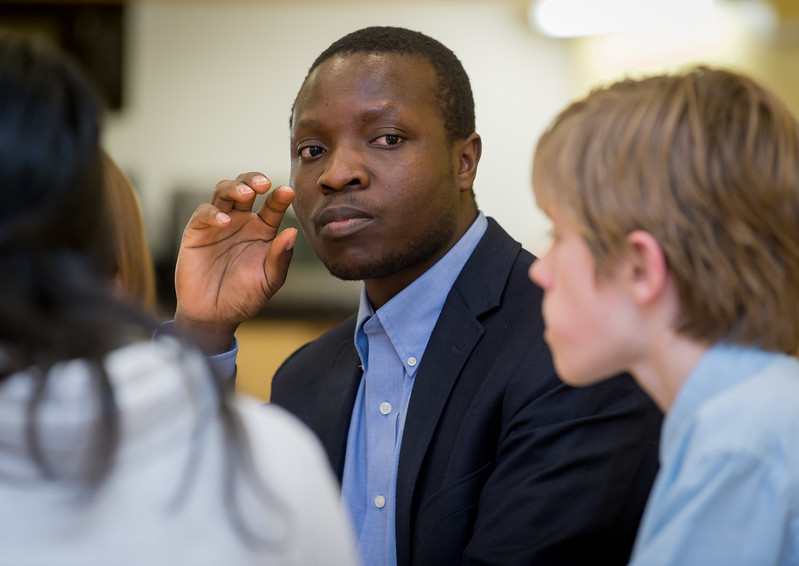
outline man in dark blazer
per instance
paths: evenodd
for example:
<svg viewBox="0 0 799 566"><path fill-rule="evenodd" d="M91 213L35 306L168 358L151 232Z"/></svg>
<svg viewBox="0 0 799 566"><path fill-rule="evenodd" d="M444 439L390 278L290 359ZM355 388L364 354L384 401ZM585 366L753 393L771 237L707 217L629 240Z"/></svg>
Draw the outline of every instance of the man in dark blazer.
<svg viewBox="0 0 799 566"><path fill-rule="evenodd" d="M292 111L292 186L271 191L257 214L251 213L255 195L268 192L270 183L257 172L219 183L210 204L200 207L184 233L176 276L178 304L174 325L194 334L209 354L229 351L236 325L258 312L283 282L296 232L276 229L292 199L303 231L317 254L335 276L365 281L358 314L293 354L276 373L271 399L297 415L319 436L339 477L364 565L537 564L626 564L656 468L660 413L628 376L618 376L598 386L572 390L557 379L544 339L540 290L526 276L534 257L478 210L472 189L482 144L474 129L474 106L468 79L456 56L438 41L402 28L377 27L356 31L331 45L312 65Z"/></svg>
<svg viewBox="0 0 799 566"><path fill-rule="evenodd" d="M656 467L656 437L660 417L629 377L617 377L600 387L572 389L556 378L548 350L542 340L541 291L531 286L526 272L534 258L491 220L487 230L449 294L417 374L406 421L397 474L396 515L397 563L402 565L507 564L626 564ZM271 398L300 417L319 435L340 478L343 472L350 417L361 376L360 360L353 344L355 316L294 353L275 374Z"/></svg>

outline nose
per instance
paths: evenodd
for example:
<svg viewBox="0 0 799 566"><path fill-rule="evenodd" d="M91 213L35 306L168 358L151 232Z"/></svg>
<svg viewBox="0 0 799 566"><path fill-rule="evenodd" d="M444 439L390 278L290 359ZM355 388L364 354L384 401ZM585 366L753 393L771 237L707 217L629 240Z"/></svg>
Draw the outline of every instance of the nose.
<svg viewBox="0 0 799 566"><path fill-rule="evenodd" d="M532 282L540 286L545 290L549 289L551 286L552 277L545 263L544 258L537 258L531 265L528 271L528 275Z"/></svg>
<svg viewBox="0 0 799 566"><path fill-rule="evenodd" d="M349 147L340 147L333 149L329 148L324 170L317 181L323 190L339 191L348 187L355 188L366 188L369 183L369 176L366 168L357 149Z"/></svg>

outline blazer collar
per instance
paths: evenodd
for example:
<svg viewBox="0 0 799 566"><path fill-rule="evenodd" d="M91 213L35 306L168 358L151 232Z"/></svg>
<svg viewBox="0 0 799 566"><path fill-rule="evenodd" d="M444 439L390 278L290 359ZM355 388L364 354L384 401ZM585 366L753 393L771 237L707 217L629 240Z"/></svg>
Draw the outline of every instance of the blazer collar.
<svg viewBox="0 0 799 566"><path fill-rule="evenodd" d="M397 474L396 517L398 559L400 564L408 563L407 546L399 542L410 540L411 503L419 471L440 417L451 391L465 364L484 332L480 317L487 312L499 306L511 270L521 248L494 220L489 218L488 228L455 283L445 303L427 347L426 353L417 373L406 420Z"/></svg>
<svg viewBox="0 0 799 566"><path fill-rule="evenodd" d="M521 249L521 244L513 239L493 218L488 218L488 226L486 232L462 271L453 288L462 298L470 310L477 316L499 306L504 289L507 282L507 277Z"/></svg>

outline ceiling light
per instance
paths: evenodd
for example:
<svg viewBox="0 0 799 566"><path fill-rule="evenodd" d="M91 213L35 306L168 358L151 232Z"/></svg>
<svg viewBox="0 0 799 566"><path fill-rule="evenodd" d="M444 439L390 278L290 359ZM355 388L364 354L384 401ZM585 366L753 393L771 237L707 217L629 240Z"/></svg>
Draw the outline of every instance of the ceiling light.
<svg viewBox="0 0 799 566"><path fill-rule="evenodd" d="M528 21L531 26L542 34L553 37L574 37L631 30L701 21L716 17L715 0L533 0L528 7Z"/></svg>

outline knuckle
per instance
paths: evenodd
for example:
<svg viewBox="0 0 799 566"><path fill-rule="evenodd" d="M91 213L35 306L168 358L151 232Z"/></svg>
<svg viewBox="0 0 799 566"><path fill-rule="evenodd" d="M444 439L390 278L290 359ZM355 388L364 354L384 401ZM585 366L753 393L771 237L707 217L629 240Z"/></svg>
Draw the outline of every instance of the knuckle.
<svg viewBox="0 0 799 566"><path fill-rule="evenodd" d="M228 192L234 184L234 182L230 180L222 180L217 183L215 187L215 193L222 194Z"/></svg>

